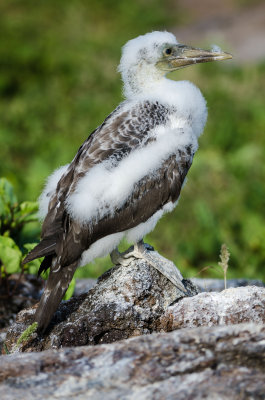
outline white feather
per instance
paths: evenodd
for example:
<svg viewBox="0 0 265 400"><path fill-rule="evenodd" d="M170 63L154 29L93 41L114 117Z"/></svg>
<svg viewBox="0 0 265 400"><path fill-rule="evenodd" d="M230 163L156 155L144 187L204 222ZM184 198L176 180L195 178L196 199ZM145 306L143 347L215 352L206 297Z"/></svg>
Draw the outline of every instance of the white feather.
<svg viewBox="0 0 265 400"><path fill-rule="evenodd" d="M152 231L155 227L158 221L163 215L165 213L173 210L173 208L177 205L177 201L174 203L171 202L166 205L160 210L156 212L153 216L146 221L133 228L126 231L113 234L105 237L97 241L91 245L89 249L83 252L79 262L79 266L83 266L89 263L95 259L99 257L103 257L107 255L115 248L116 248L123 238L125 238L130 242L135 243L142 239L146 234Z"/></svg>
<svg viewBox="0 0 265 400"><path fill-rule="evenodd" d="M80 179L73 194L69 196L66 203L67 209L72 217L82 223L86 223L103 217L108 214L113 215L116 209L122 206L131 193L134 186L142 178L155 172L169 155L182 149L188 145L192 145L195 152L197 148L197 137L202 133L207 117L206 103L199 89L191 83L186 81L180 82L173 82L164 78L152 93L146 93L135 96L134 100L127 100L125 108L133 107L137 102L152 101L157 101L169 107L174 107L176 112L167 125L161 126L150 132L150 136L157 137L156 141L142 148L132 152L114 168L110 161L101 163L90 169L84 177Z"/></svg>
<svg viewBox="0 0 265 400"><path fill-rule="evenodd" d="M191 134L191 128L187 126L184 134L182 129L179 128L174 130L159 129L157 141L152 143L145 147L132 152L119 163L117 167L112 167L108 161L97 165L90 170L84 177L80 179L73 194L68 197L66 204L67 209L72 218L84 224L100 219L107 215L114 215L116 209L122 207L133 190L134 185L138 183L143 177L153 174L161 165L163 161L167 159L169 155L183 149L188 145L192 144L195 151L197 147L197 141Z"/></svg>
<svg viewBox="0 0 265 400"><path fill-rule="evenodd" d="M124 232L121 232L113 234L104 237L104 238L100 239L91 245L88 250L84 251L80 259L79 266L83 266L89 263L95 259L95 258L107 256L115 247L117 247L120 242L124 236Z"/></svg>
<svg viewBox="0 0 265 400"><path fill-rule="evenodd" d="M142 101L147 100L152 101L156 101L168 107L174 107L176 111L172 121L173 127L185 127L190 125L193 134L198 137L202 134L204 128L207 120L207 111L206 102L200 90L192 83L188 81L173 81L163 77L153 88L135 96L134 95L135 101Z"/></svg>
<svg viewBox="0 0 265 400"><path fill-rule="evenodd" d="M122 76L124 84L124 93L127 98L135 96L135 94L144 92L148 88L152 88L164 75L164 73L155 67L155 62L159 59L161 50L160 47L165 44L173 45L178 43L175 37L172 33L155 31L138 37L127 42L123 48L121 60L118 69Z"/></svg>
<svg viewBox="0 0 265 400"><path fill-rule="evenodd" d="M137 65L141 62L144 57L152 60L155 62L160 55L159 52L158 46L166 43L171 44L176 44L178 43L175 36L171 33L166 31L153 31L153 32L142 35L129 41L123 46L122 51L122 55L118 69L122 76L127 72L131 65Z"/></svg>
<svg viewBox="0 0 265 400"><path fill-rule="evenodd" d="M166 204L163 208L159 210L151 217L145 222L144 222L140 224L134 228L130 229L125 232L125 236L128 242L136 243L140 240L146 235L152 231L153 231L158 221L164 214L173 210L176 205L177 205L178 201L174 203L170 202Z"/></svg>
<svg viewBox="0 0 265 400"><path fill-rule="evenodd" d="M66 200L66 207L71 216L82 224L86 224L110 214L114 214L116 209L122 206L130 195L134 187L144 176L154 174L164 160L171 154L190 144L195 152L198 146L197 140L202 132L206 122L207 114L206 102L198 88L190 82L184 81L175 82L164 77L165 73L157 68L155 64L161 53L161 45L178 43L173 34L166 32L153 32L129 41L123 48L121 60L119 67L124 83L124 92L126 99L123 103L121 111L129 110L136 105L149 101L158 102L171 109L175 109L174 115L170 117L166 126L161 126L151 131L150 135L156 137L156 141L151 143L144 147L132 152L115 166L109 161L98 164L88 171L79 181L74 191ZM176 204L170 203L155 213L151 218L134 228L107 236L92 244L89 249L82 254L79 265L83 265L98 257L104 256L113 250L125 236L130 241L135 243L152 230L165 212L172 210ZM49 178L40 199L40 215L43 219L47 213L49 200L55 191L58 182L69 166L64 166L54 172Z"/></svg>
<svg viewBox="0 0 265 400"><path fill-rule="evenodd" d="M44 219L48 211L48 206L52 195L55 191L58 183L63 174L65 173L69 165L69 164L66 165L61 167L55 170L47 179L45 187L42 193L39 198L39 217L42 221Z"/></svg>

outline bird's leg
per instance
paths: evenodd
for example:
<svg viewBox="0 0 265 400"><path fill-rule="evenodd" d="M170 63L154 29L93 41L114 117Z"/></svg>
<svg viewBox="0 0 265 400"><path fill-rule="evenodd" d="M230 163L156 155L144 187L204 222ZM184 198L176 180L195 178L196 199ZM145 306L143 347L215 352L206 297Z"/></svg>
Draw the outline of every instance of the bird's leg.
<svg viewBox="0 0 265 400"><path fill-rule="evenodd" d="M144 243L143 239L139 240L134 246L134 250L137 254L141 255L147 251L154 251L154 247L148 244L149 243ZM138 257L141 258L143 257Z"/></svg>
<svg viewBox="0 0 265 400"><path fill-rule="evenodd" d="M153 251L154 249L151 245L144 243L141 239L138 243L133 246L132 246L125 251L121 253L122 252L119 252L117 246L110 254L110 255L112 263L116 265L119 264L123 266L128 266L135 258L139 259L143 258L143 254L145 250Z"/></svg>
<svg viewBox="0 0 265 400"><path fill-rule="evenodd" d="M134 254L134 246L132 246L124 252L120 253L117 247L110 253L110 257L113 264L116 265L128 266L131 262L132 260L136 258Z"/></svg>
<svg viewBox="0 0 265 400"><path fill-rule="evenodd" d="M155 252L153 247L148 244L144 243L142 239L133 246L126 251L120 254L117 248L111 253L111 259L114 264L119 264L124 266L128 266L134 259L143 259L150 265L156 269L176 286L182 293L186 295L187 291L185 287L182 282L183 278L182 276L174 264L160 255L156 252Z"/></svg>

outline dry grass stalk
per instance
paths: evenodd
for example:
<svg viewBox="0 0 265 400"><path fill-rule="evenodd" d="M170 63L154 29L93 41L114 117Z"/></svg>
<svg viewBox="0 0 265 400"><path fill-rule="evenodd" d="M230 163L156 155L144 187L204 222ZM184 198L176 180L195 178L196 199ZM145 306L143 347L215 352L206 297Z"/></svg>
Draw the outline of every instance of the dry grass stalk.
<svg viewBox="0 0 265 400"><path fill-rule="evenodd" d="M220 265L223 270L224 274L224 282L225 290L227 287L227 273L229 258L230 258L230 254L227 246L225 245L227 244L222 244L221 249L220 256L220 260L218 263L219 267Z"/></svg>

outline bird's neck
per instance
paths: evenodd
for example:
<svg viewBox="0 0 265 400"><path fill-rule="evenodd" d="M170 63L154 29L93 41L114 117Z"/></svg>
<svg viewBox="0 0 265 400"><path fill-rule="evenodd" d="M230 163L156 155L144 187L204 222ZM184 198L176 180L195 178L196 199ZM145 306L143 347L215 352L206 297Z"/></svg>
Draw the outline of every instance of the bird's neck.
<svg viewBox="0 0 265 400"><path fill-rule="evenodd" d="M126 98L130 98L146 93L150 92L159 85L165 80L164 72L160 71L152 65L146 63L142 63L131 67L127 72L124 81L124 94Z"/></svg>
<svg viewBox="0 0 265 400"><path fill-rule="evenodd" d="M175 118L179 123L180 121L191 126L194 134L198 137L202 132L206 122L207 116L207 109L205 100L200 91L195 85L188 81L175 81L162 77L152 75L152 79L147 79L142 86L136 84L140 82L141 74L136 77L132 78L135 86L131 86L129 79L126 84L129 85L125 87L125 94L129 105L133 102L142 102L146 101L157 102L162 104L173 112Z"/></svg>

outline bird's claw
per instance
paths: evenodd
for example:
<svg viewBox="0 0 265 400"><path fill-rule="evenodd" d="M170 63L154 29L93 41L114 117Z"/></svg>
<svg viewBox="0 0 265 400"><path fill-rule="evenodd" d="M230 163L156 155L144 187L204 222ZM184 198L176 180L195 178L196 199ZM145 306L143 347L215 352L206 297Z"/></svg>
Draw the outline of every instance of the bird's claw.
<svg viewBox="0 0 265 400"><path fill-rule="evenodd" d="M144 258L143 255L148 251L154 251L154 248L150 245L141 241L136 244L124 252L120 253L116 247L113 251L112 251L110 255L112 263L116 265L128 266L134 259L139 259Z"/></svg>

